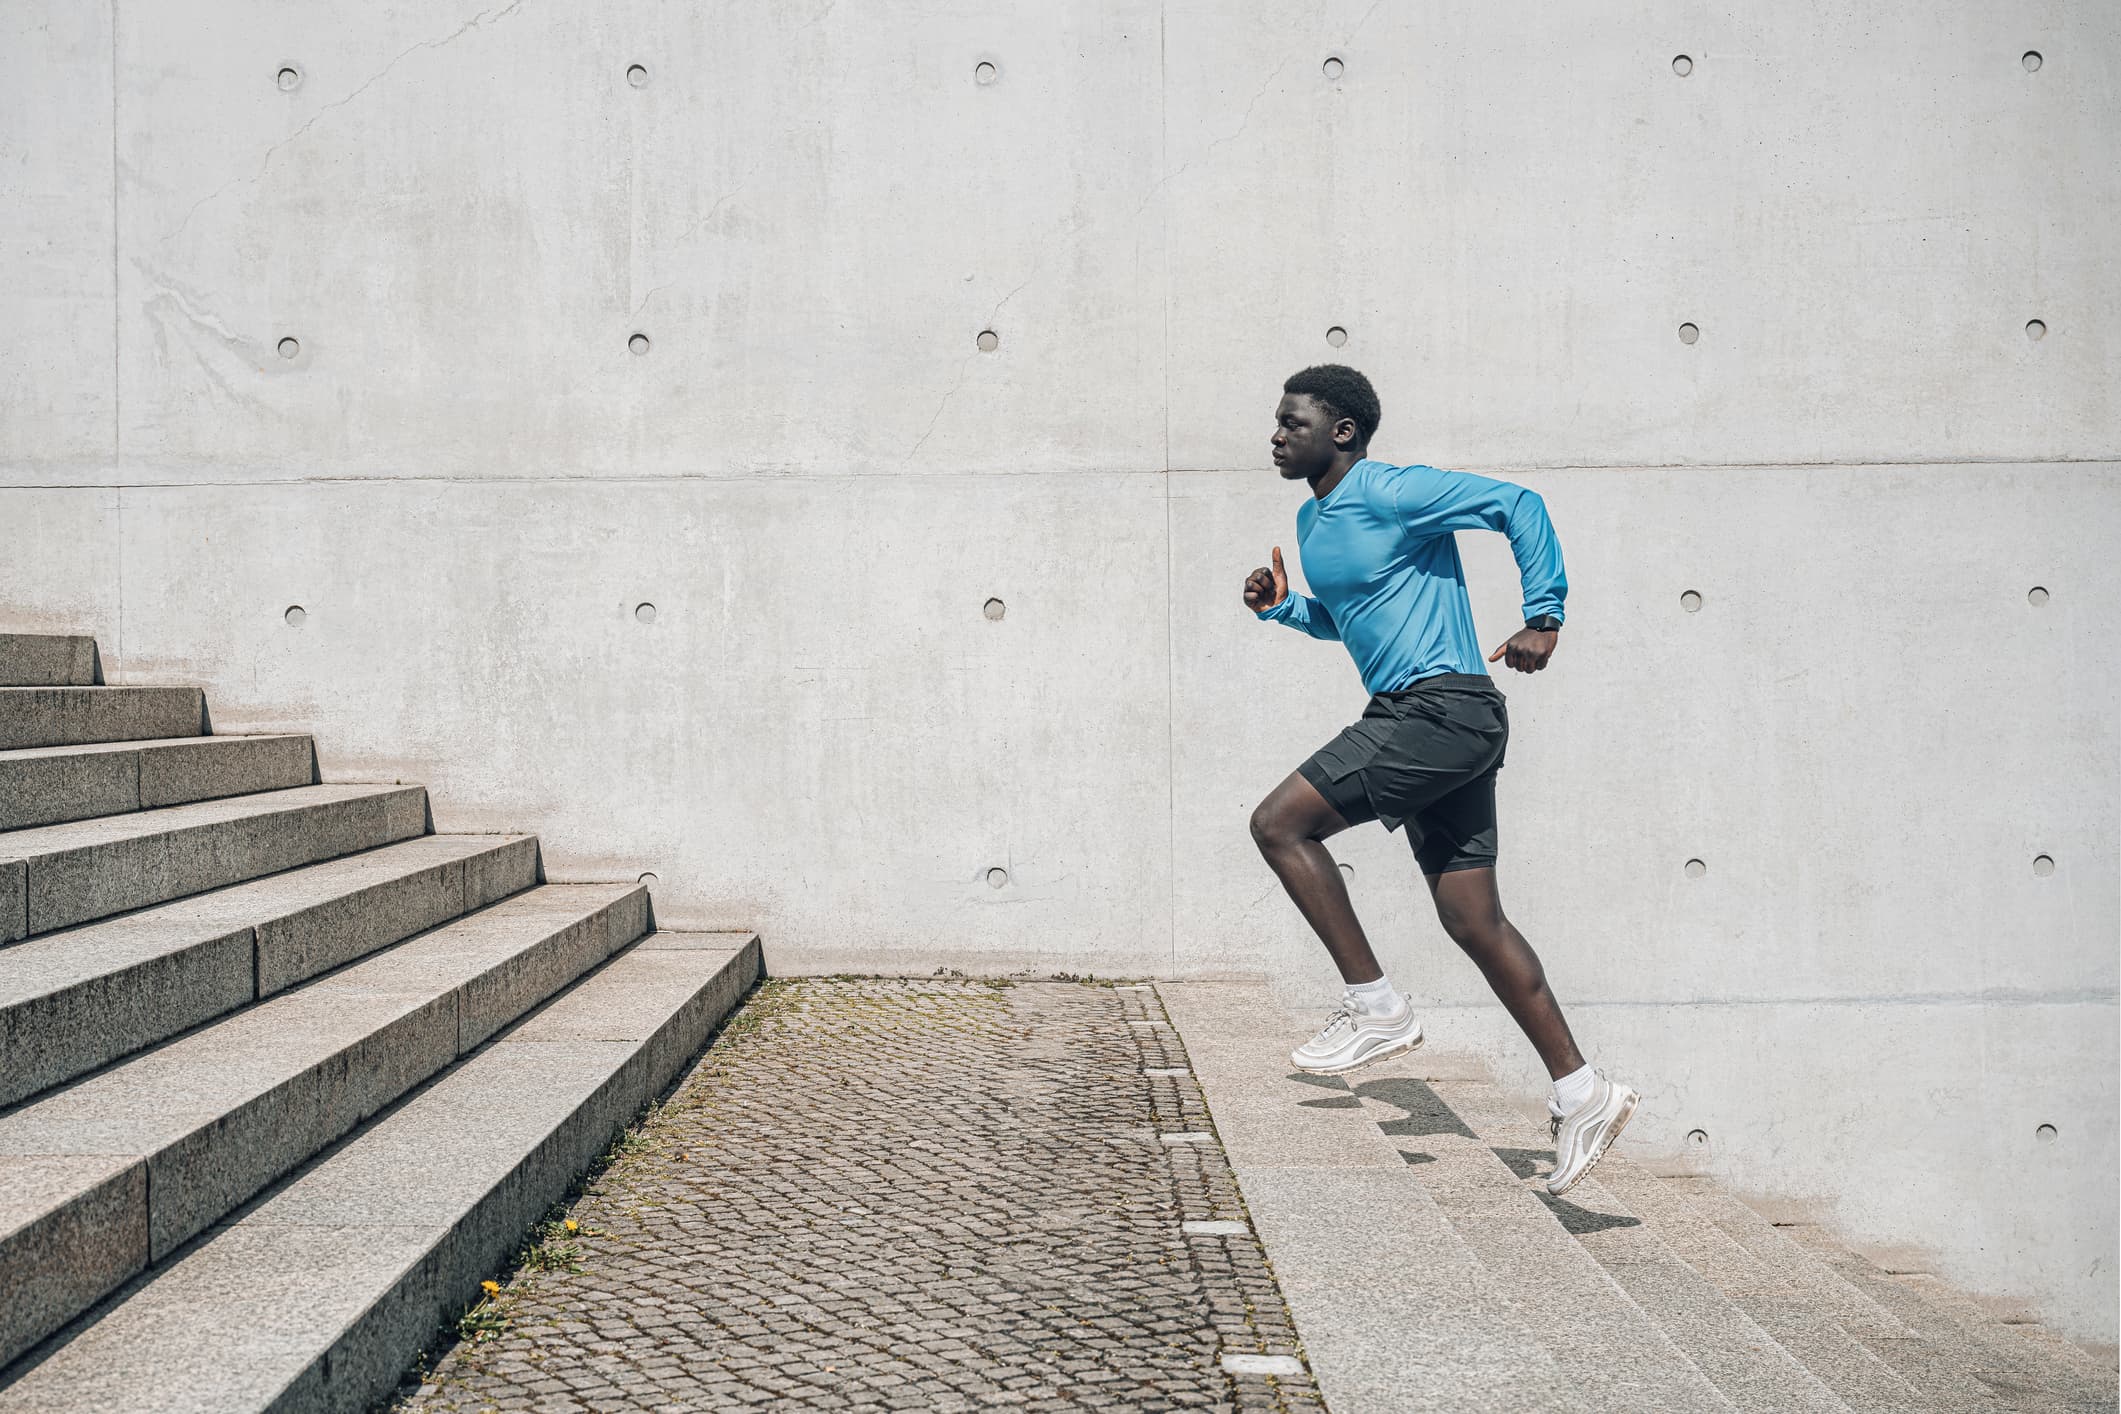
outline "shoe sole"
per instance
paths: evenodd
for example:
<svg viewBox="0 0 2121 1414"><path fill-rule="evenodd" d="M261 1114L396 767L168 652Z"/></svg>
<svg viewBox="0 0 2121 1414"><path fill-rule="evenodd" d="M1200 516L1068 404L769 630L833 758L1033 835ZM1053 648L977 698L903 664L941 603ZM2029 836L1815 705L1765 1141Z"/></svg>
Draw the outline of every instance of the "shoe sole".
<svg viewBox="0 0 2121 1414"><path fill-rule="evenodd" d="M1632 1092L1607 1130L1604 1138L1579 1172L1565 1185L1560 1188L1548 1187L1548 1194L1558 1197L1569 1191L1582 1182L1596 1166L1630 1120L1640 1100L1640 1096Z"/></svg>
<svg viewBox="0 0 2121 1414"><path fill-rule="evenodd" d="M1374 1051L1355 1061L1343 1065L1328 1067L1311 1066L1292 1061L1302 1073L1320 1075L1337 1075L1349 1073L1377 1062L1412 1052L1424 1043L1425 1037L1419 1033L1409 1039L1393 1043Z"/></svg>

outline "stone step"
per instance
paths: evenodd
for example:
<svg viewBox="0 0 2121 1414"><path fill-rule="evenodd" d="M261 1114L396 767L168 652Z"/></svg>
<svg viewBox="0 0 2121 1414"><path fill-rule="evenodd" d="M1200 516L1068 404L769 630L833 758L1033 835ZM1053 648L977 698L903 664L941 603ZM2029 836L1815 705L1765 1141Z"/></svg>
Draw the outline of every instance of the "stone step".
<svg viewBox="0 0 2121 1414"><path fill-rule="evenodd" d="M421 788L390 785L317 785L0 833L0 942L42 933L416 836L426 831L425 791Z"/></svg>
<svg viewBox="0 0 2121 1414"><path fill-rule="evenodd" d="M1447 1215L1410 1176L1410 1165L1349 1094L1291 1073L1287 1020L1262 983L1162 983L1155 988L1184 1046L1181 1060L1200 1089L1244 1200L1244 1215L1263 1242L1328 1407L1337 1414L1383 1414L1476 1409L1591 1411L1611 1408L1573 1386L1570 1370L1536 1338L1516 1308L1513 1291L1469 1249ZM1167 1110L1184 1121L1193 1111L1176 1095ZM1184 1089L1190 1078L1157 1076L1152 1083Z"/></svg>
<svg viewBox="0 0 2121 1414"><path fill-rule="evenodd" d="M95 686L0 687L0 750L198 736L206 734L204 694L197 687Z"/></svg>
<svg viewBox="0 0 2121 1414"><path fill-rule="evenodd" d="M1778 1229L1900 1320L1914 1337L1900 1349L1882 1352L1911 1360L1943 1357L1951 1360L1953 1371L1965 1371L1967 1388L1990 1397L1988 1404L1967 1403L1966 1408L2111 1411L2117 1407L2115 1370L2075 1347L2057 1351L2053 1343L2031 1341L1939 1281L1892 1275L1841 1245L1821 1227L1801 1223Z"/></svg>
<svg viewBox="0 0 2121 1414"><path fill-rule="evenodd" d="M99 662L95 638L84 636L21 634L0 634L0 687L90 686L99 683Z"/></svg>
<svg viewBox="0 0 2121 1414"><path fill-rule="evenodd" d="M538 862L536 837L430 835L33 938L0 952L0 1107L5 1107L232 1010L534 885Z"/></svg>
<svg viewBox="0 0 2121 1414"><path fill-rule="evenodd" d="M357 1134L87 1324L0 1392L0 1411L83 1414L93 1411L361 1411L388 1393L437 1329L478 1297L480 1280L500 1275L531 1227L647 1101L671 1082L761 973L758 942L748 935L655 933Z"/></svg>
<svg viewBox="0 0 2121 1414"><path fill-rule="evenodd" d="M1666 1201L1682 1203L1765 1265L1800 1276L1815 1312L1831 1316L1849 1336L1857 1340L1914 1390L1920 1408L1924 1410L1996 1410L2010 1407L1974 1376L1979 1365L1959 1343L1939 1343L1911 1329L1899 1316L1838 1273L1832 1267L1708 1179L1697 1175L1672 1174L1656 1178L1642 1176L1636 1181L1662 1190Z"/></svg>
<svg viewBox="0 0 2121 1414"><path fill-rule="evenodd" d="M1798 1254L1757 1254L1721 1227L1682 1193L1621 1155L1609 1154L1596 1171L1599 1184L1642 1216L1677 1255L1712 1284L1852 1409L1868 1414L1907 1414L1944 1407L1936 1401L1952 1396L1950 1387L1938 1383L1922 1388L1880 1358L1866 1340L1895 1338L1906 1333L1897 1321Z"/></svg>
<svg viewBox="0 0 2121 1414"><path fill-rule="evenodd" d="M1636 1212L1592 1176L1555 1202L1555 1214L1634 1302L1738 1409L1845 1411L1849 1406L1718 1286L1687 1263L1666 1239L1664 1227L1646 1213ZM1489 1083L1439 1081L1435 1087L1445 1102L1529 1185L1552 1170L1553 1152L1549 1129L1526 1116Z"/></svg>
<svg viewBox="0 0 2121 1414"><path fill-rule="evenodd" d="M232 735L0 751L0 832L246 794L315 784L313 744L307 735Z"/></svg>
<svg viewBox="0 0 2121 1414"><path fill-rule="evenodd" d="M1398 1147L1413 1179L1449 1217L1459 1237L1508 1293L1518 1315L1567 1372L1574 1386L1601 1408L1672 1411L1729 1411L1734 1407L1571 1234L1586 1225L1631 1224L1637 1219L1593 1211L1527 1187L1505 1160L1439 1094L1439 1087L1463 1096L1470 1083L1426 1082L1418 1055L1371 1066L1348 1080L1383 1134Z"/></svg>
<svg viewBox="0 0 2121 1414"><path fill-rule="evenodd" d="M637 885L544 885L411 939L300 988L287 991L0 1116L0 1289L10 1292L9 1320L0 1326L0 1366L12 1360L127 1279L162 1261L210 1224L647 930L648 894Z"/></svg>

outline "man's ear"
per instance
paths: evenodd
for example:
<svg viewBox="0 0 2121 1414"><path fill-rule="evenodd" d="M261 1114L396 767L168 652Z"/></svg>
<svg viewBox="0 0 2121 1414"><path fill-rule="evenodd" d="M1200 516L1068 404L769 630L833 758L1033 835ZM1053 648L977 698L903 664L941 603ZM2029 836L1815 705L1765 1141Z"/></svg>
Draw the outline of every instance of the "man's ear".
<svg viewBox="0 0 2121 1414"><path fill-rule="evenodd" d="M1336 445L1344 449L1352 448L1359 436L1359 430L1352 418L1343 418L1334 424L1333 437Z"/></svg>

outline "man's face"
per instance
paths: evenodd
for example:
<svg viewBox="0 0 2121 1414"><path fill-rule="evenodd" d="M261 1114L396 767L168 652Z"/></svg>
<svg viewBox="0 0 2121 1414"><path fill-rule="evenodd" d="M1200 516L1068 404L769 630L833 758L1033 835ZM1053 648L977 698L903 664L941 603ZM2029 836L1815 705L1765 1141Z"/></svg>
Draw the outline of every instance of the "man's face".
<svg viewBox="0 0 2121 1414"><path fill-rule="evenodd" d="M1277 407L1275 428L1271 441L1275 466L1284 480L1314 479L1328 471L1339 447L1333 436L1337 425L1351 442L1356 432L1352 419L1333 420L1325 407L1309 394L1285 394Z"/></svg>

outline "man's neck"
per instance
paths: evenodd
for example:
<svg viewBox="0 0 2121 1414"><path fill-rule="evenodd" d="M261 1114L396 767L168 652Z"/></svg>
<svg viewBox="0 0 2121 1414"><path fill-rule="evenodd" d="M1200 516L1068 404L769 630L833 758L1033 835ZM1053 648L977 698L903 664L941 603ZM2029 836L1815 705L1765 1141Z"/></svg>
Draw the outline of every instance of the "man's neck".
<svg viewBox="0 0 2121 1414"><path fill-rule="evenodd" d="M1315 499L1322 499L1333 491L1345 477L1349 470L1360 461L1367 459L1366 452L1350 452L1337 454L1329 469L1316 479L1310 482Z"/></svg>

